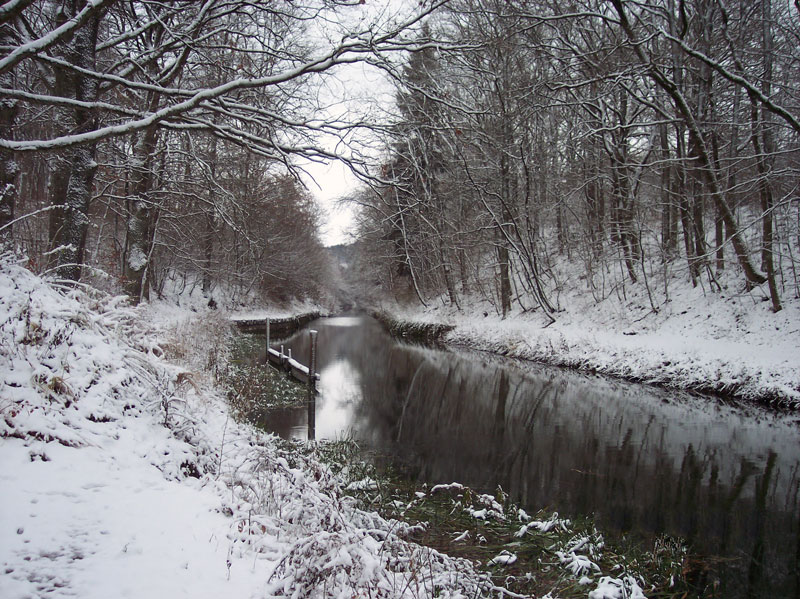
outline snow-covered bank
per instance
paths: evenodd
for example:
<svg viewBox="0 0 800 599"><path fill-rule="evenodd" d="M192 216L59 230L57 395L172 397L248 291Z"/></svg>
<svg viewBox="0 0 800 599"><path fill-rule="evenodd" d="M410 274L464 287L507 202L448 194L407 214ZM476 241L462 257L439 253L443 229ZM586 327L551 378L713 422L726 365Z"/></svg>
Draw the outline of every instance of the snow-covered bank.
<svg viewBox="0 0 800 599"><path fill-rule="evenodd" d="M295 302L285 306L272 306L263 308L246 310L238 310L230 314L230 319L235 322L248 321L263 321L267 318L278 321L285 320L291 320L303 315L317 315L326 314L327 310L316 304L309 302L299 303Z"/></svg>
<svg viewBox="0 0 800 599"><path fill-rule="evenodd" d="M238 330L242 332L264 334L266 320L269 319L270 323L270 329L273 339L277 337L288 337L312 321L317 319L328 313L320 308L314 309L303 308L297 312L293 316L285 317L276 317L269 315L269 312L262 311L260 317L244 316L240 314L234 314L230 316L231 322L237 326Z"/></svg>
<svg viewBox="0 0 800 599"><path fill-rule="evenodd" d="M702 289L675 285L670 300L652 310L644 290L629 290L624 301L613 296L597 304L588 293L560 299L565 310L557 314L554 324L539 313L514 312L503 319L488 305L474 301L463 303L461 311L439 305L427 308L391 305L385 305L380 308L397 319L415 322L435 322L454 326L444 337L447 343L524 359L611 375L631 380L691 390L713 392L795 409L800 408L800 301L787 299L783 311L772 313L769 302L760 300L755 294L704 294Z"/></svg>
<svg viewBox="0 0 800 599"><path fill-rule="evenodd" d="M0 596L9 599L28 597L324 597L456 597L492 594L491 582L466 562L403 540L407 526L358 509L340 491L340 482L316 461L279 450L274 438L232 420L224 400L208 386L207 375L165 362L164 354L195 356L202 340L186 338L182 348L151 325L157 315L127 308L120 301L76 291L54 289L5 256L0 262L0 579ZM206 316L198 330L210 330ZM186 325L181 330L188 336L193 327Z"/></svg>

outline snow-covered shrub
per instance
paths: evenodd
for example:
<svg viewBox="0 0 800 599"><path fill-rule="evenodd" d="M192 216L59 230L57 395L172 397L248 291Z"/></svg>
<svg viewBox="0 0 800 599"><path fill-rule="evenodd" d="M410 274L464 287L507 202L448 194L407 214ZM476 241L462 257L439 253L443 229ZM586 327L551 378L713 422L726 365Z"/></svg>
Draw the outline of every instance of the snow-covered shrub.
<svg viewBox="0 0 800 599"><path fill-rule="evenodd" d="M153 334L124 298L107 296L86 288L75 287L63 288L48 284L21 266L12 255L0 256L0 436L33 441L56 441L66 446L77 447L98 444L102 438L117 435L115 426L107 426L126 417L145 414L168 425L174 437L189 441L193 434L193 421L182 409L179 370L158 358L163 352L153 341ZM176 477L182 477L181 463L194 473L198 466L187 449L177 463L173 454L168 461L155 456L160 452L154 451L154 460Z"/></svg>

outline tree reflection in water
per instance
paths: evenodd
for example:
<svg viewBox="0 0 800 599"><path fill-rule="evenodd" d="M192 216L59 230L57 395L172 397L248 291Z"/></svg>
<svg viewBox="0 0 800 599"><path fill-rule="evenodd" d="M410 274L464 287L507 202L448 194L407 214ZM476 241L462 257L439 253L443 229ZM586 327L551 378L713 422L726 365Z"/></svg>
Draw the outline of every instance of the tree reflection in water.
<svg viewBox="0 0 800 599"><path fill-rule="evenodd" d="M516 501L532 509L547 507L571 515L594 514L604 527L646 537L664 533L682 536L701 554L723 558L716 567L722 578L721 597L799 597L800 533L798 522L800 471L800 429L788 419L756 409L739 409L717 401L544 367L503 365L481 355L444 352L401 344L388 337L374 319L352 318L324 319L309 325L319 331L320 394L316 408L317 438L336 438L349 433L368 446L393 453L419 480L431 483L458 481L491 492L499 485ZM303 410L273 413L262 424L279 434L304 438L308 414ZM308 354L308 334L302 333L286 342L296 357Z"/></svg>

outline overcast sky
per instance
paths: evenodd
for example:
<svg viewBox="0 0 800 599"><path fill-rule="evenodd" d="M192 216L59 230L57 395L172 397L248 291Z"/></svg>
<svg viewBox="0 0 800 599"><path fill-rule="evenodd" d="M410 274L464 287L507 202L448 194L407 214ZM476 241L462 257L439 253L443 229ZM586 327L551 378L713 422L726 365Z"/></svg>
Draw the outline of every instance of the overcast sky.
<svg viewBox="0 0 800 599"><path fill-rule="evenodd" d="M347 114L369 114L374 119L382 119L387 110L391 110L393 101L393 87L384 74L375 68L360 64L340 65L332 76L323 78L320 88L320 101L331 106L327 111L320 111L319 116L327 115L338 119ZM358 180L342 162L335 162L328 164L304 162L298 164L311 176L304 176L304 182L318 200L326 215L321 239L325 245L333 245L350 241L349 233L353 222L352 210L339 204L337 200L355 190L359 184ZM378 24L387 20L401 20L416 8L416 3L405 0L369 0L364 4L340 9L317 22L311 35L319 38L322 44L335 43L342 38L342 31L346 28L377 31ZM326 150L336 150L335 142L331 140Z"/></svg>

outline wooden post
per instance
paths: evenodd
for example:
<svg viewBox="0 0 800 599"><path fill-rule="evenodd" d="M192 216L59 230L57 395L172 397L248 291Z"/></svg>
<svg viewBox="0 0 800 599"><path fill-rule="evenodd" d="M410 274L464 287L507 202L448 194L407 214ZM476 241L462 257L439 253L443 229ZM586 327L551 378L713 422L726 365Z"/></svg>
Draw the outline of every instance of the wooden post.
<svg viewBox="0 0 800 599"><path fill-rule="evenodd" d="M266 363L269 364L270 360L270 356L269 352L270 346L270 319L268 316L265 320L265 328L266 338L265 342L266 354Z"/></svg>
<svg viewBox="0 0 800 599"><path fill-rule="evenodd" d="M312 393L312 396L307 403L307 419L308 423L307 430L307 437L308 441L315 440L315 411L316 403L315 399Z"/></svg>
<svg viewBox="0 0 800 599"><path fill-rule="evenodd" d="M309 441L315 440L315 415L316 409L315 386L316 358L316 348L317 330L310 330L310 347L309 352L308 375L307 389L308 395L307 410L308 428L307 437Z"/></svg>
<svg viewBox="0 0 800 599"><path fill-rule="evenodd" d="M312 393L316 383L315 376L316 378L316 369L317 331L315 330L309 330L310 338L309 360L308 365L309 373L308 380L309 392Z"/></svg>

